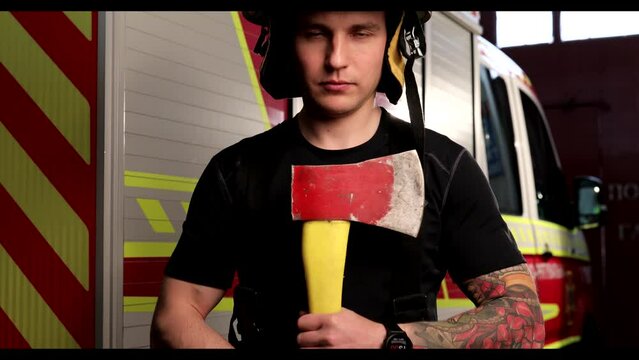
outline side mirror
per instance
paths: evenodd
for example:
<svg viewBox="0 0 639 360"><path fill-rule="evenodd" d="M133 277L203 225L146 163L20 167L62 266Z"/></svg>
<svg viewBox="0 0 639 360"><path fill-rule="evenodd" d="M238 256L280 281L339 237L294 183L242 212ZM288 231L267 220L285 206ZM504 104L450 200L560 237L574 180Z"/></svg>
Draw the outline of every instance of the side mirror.
<svg viewBox="0 0 639 360"><path fill-rule="evenodd" d="M577 226L582 229L589 229L598 227L602 225L607 208L602 200L603 184L599 178L592 176L576 176L573 181L575 193L577 216Z"/></svg>

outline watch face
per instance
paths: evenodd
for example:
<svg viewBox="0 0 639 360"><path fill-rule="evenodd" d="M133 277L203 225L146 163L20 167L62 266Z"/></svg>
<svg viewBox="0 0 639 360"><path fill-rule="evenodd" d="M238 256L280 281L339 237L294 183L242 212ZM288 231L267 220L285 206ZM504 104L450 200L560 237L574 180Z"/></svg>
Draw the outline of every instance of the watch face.
<svg viewBox="0 0 639 360"><path fill-rule="evenodd" d="M386 348L392 350L403 350L412 349L412 343L408 337L404 332L393 332L388 336L386 343Z"/></svg>

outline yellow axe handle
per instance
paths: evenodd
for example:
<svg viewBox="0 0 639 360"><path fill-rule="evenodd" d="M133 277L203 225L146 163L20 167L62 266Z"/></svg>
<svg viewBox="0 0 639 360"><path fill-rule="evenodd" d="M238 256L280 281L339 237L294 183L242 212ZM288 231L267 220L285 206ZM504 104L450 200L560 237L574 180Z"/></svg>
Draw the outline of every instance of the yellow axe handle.
<svg viewBox="0 0 639 360"><path fill-rule="evenodd" d="M341 311L342 290L348 237L350 225L349 221L336 220L332 221L318 221L314 220L304 222L302 233L302 252L308 293L309 307L310 313L335 313Z"/></svg>

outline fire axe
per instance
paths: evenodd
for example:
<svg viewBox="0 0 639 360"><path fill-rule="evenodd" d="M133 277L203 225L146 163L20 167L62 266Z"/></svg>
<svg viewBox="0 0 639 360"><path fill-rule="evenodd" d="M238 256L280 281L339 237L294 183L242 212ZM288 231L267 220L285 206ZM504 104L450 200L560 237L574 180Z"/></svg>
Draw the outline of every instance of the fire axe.
<svg viewBox="0 0 639 360"><path fill-rule="evenodd" d="M417 237L422 221L425 200L424 177L420 161L416 151L412 150L351 164L335 165L292 165L291 206L293 220L304 221L302 231L302 252L309 302L309 312L314 313L333 313L341 311L342 292L348 236L351 221L382 227Z"/></svg>

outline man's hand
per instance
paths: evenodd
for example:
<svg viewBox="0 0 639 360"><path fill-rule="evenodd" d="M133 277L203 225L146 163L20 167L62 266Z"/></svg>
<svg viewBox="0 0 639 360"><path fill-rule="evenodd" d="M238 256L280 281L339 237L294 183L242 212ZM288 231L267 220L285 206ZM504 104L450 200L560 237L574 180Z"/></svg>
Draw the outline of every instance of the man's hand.
<svg viewBox="0 0 639 360"><path fill-rule="evenodd" d="M383 325L367 319L343 307L339 313L329 314L304 314L298 320L298 327L300 331L297 338L297 341L301 348L315 347L338 348L381 348L386 332Z"/></svg>

